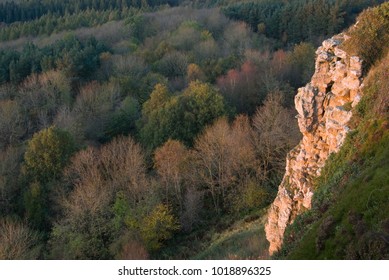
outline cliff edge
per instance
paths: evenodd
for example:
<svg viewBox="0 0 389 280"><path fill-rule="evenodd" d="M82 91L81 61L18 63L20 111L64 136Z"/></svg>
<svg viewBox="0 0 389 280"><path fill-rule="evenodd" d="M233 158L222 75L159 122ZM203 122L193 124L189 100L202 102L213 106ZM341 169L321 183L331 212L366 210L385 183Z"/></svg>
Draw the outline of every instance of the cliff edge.
<svg viewBox="0 0 389 280"><path fill-rule="evenodd" d="M269 209L267 222L265 227L266 237L270 244L269 253L272 254L280 249L286 227L294 221L295 217L306 210L311 208L311 202L314 190L312 180L319 175L321 170L330 154L339 151L349 130L348 124L352 115L351 109L357 105L361 98L363 61L358 56L351 56L340 48L340 44L348 38L345 34L339 34L323 42L316 52L315 72L310 82L304 87L299 89L295 99L295 106L298 113L297 117L299 128L304 137L300 142L287 156L286 171L279 188L277 196Z"/></svg>

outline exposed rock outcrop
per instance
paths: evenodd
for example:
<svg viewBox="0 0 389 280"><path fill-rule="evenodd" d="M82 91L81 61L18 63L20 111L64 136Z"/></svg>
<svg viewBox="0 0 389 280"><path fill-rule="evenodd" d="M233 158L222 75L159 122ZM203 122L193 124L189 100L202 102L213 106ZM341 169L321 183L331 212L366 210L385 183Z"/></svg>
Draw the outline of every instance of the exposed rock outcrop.
<svg viewBox="0 0 389 280"><path fill-rule="evenodd" d="M360 100L362 84L362 60L355 56L350 56L338 46L347 39L345 35L341 34L323 42L322 46L318 48L314 75L309 83L304 87L299 89L295 99L295 105L298 112L297 118L299 127L303 137L298 146L291 150L287 156L286 172L279 188L277 196L270 208L268 215L268 219L265 229L267 238L270 243L269 253L272 254L281 248L284 232L288 224L292 223L297 215L310 208L313 194L312 180L319 175L321 170L330 154L338 151L342 145L349 130L348 123L352 115L351 110Z"/></svg>

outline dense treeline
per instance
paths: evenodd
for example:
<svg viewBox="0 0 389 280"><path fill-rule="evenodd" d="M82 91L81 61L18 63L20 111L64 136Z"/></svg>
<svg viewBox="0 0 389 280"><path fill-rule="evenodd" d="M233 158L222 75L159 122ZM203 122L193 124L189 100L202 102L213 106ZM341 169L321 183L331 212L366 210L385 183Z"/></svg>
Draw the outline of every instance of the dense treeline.
<svg viewBox="0 0 389 280"><path fill-rule="evenodd" d="M233 19L242 20L248 23L254 30L264 34L269 37L280 40L284 43L294 43L308 40L314 43L317 38L321 39L335 33L339 32L343 29L351 24L357 14L367 7L385 1L357 0L313 0L277 1L263 0L261 1L250 1L228 5L222 10L226 15Z"/></svg>
<svg viewBox="0 0 389 280"><path fill-rule="evenodd" d="M182 1L152 1L148 3L140 1L133 1L129 4L121 0L117 2L107 1L88 1L84 3L76 1L69 4L62 3L63 8L51 11L42 11L42 15L26 20L17 21L12 24L3 26L0 32L0 40L11 40L26 36L47 35L64 30L72 30L83 27L93 27L114 20L125 19L134 14L137 8L146 7L152 7L164 4L177 5L181 2L199 7L217 6L221 4L223 13L229 18L246 22L254 31L274 39L283 44L291 44L306 41L316 44L324 38L341 31L353 22L357 14L367 7L383 2L383 0L360 0L356 1L344 0L317 0L271 1L267 0L253 1L200 1L189 3ZM50 9L49 6L42 5L33 1L23 2L19 4L12 2L0 5L31 5L31 7L38 5L39 9ZM57 7L57 2L52 0L53 7ZM1 12L8 13L0 8L0 23L1 21ZM35 10L32 7L25 10Z"/></svg>
<svg viewBox="0 0 389 280"><path fill-rule="evenodd" d="M31 21L12 24L0 31L5 40L23 36L32 37L0 42L0 259L43 258L92 259L188 258L201 249L192 243L193 239L208 242L204 235L211 229L217 231L227 224L246 215L253 215L272 200L284 169L286 152L295 145L299 137L292 107L294 91L309 80L314 68L314 45L309 42L297 42L292 38L286 38L287 47L282 48L279 40L254 31L248 24L231 20L217 9L196 9L185 6L145 12L126 9L80 10L61 16L51 13ZM176 243L184 249L170 253L167 244L173 249ZM23 6L23 0L14 4ZM158 3L147 1L150 6Z"/></svg>
<svg viewBox="0 0 389 280"><path fill-rule="evenodd" d="M36 73L45 72L52 69L62 70L68 77L77 78L87 78L99 65L99 55L107 49L104 46L92 38L83 43L73 36L69 36L59 41L54 44L41 49L32 44L26 44L21 52L10 50L6 50L0 51L0 85L9 82L17 84L24 80L29 74Z"/></svg>
<svg viewBox="0 0 389 280"><path fill-rule="evenodd" d="M173 6L177 5L180 1L176 0L117 0L113 1L109 0L72 0L68 1L52 0L33 0L31 1L20 1L16 2L12 1L7 1L4 3L0 3L0 21L8 24L14 22L21 21L23 22L37 19L47 14L51 14L55 16L62 16L66 14L72 14L91 9L98 11L118 9L119 10L133 7L136 8L144 8L167 4Z"/></svg>
<svg viewBox="0 0 389 280"><path fill-rule="evenodd" d="M10 25L2 27L0 30L0 41L4 41L13 40L22 37L45 35L49 35L55 33L66 30L73 30L84 27L94 27L111 21L124 19L129 17L135 13L135 10L130 9L118 10L108 10L100 11L91 9L69 15L60 16L53 14L46 14L38 19L26 22L16 22Z"/></svg>
<svg viewBox="0 0 389 280"><path fill-rule="evenodd" d="M136 14L108 35L118 40L109 41L108 47L88 35L96 33L94 29L84 30L81 37L77 32L47 43L21 45L17 50L5 49L1 51L2 81L0 88L0 129L1 159L0 210L5 219L0 222L6 237L16 231L31 238L18 246L11 239L3 248L2 258L133 258L158 257L167 240L178 234L185 237L213 223L213 217L236 216L262 207L270 201L283 169L283 153L296 143L298 136L296 126L291 123L293 112L289 109L294 81L300 84L301 65L313 65L299 60L301 56L313 56L313 47L305 43L288 52L281 50L274 54L266 51L268 43L263 44L264 51L254 50L256 35L244 24L229 21L217 10L196 10L189 8L177 8L142 15ZM243 91L250 103L238 102ZM7 245L21 248L16 252L7 251ZM128 31L124 37L117 35L122 28ZM251 115L237 117L237 112Z"/></svg>

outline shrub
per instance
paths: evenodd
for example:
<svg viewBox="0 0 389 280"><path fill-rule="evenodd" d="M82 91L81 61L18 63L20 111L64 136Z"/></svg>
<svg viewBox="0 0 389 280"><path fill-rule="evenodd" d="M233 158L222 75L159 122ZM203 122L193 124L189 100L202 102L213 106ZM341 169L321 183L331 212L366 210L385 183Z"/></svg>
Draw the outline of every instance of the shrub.
<svg viewBox="0 0 389 280"><path fill-rule="evenodd" d="M350 39L344 42L344 47L348 52L361 57L364 59L367 67L371 66L384 55L385 55L389 47L388 43L389 41L389 1L377 7L368 9L363 12L358 18L357 24L351 28L348 32Z"/></svg>

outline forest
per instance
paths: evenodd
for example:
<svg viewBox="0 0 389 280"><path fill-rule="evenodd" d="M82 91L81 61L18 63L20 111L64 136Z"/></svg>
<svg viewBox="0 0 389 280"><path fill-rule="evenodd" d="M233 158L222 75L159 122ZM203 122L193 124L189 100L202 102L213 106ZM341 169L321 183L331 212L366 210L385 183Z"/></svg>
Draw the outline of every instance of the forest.
<svg viewBox="0 0 389 280"><path fill-rule="evenodd" d="M285 156L301 138L295 118L293 99L297 89L309 81L314 71L315 50L323 40L354 24L359 12L386 1L362 0L260 0L256 1L208 0L201 1L97 0L68 1L48 0L0 0L0 259L183 259L212 258L202 254L215 238L237 223L258 221L274 198L285 169ZM256 236L250 238L244 256L227 252L216 258L268 258L266 245ZM380 49L376 44L369 51Z"/></svg>

